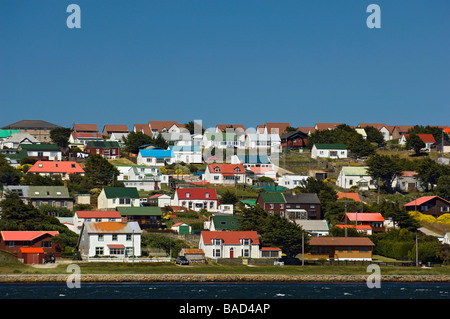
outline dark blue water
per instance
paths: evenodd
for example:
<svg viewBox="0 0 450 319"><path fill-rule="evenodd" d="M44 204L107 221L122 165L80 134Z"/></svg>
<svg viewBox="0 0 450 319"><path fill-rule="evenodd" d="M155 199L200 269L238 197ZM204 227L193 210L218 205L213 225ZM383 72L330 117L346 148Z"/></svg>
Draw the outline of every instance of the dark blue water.
<svg viewBox="0 0 450 319"><path fill-rule="evenodd" d="M450 283L382 283L380 288L370 288L364 283L279 283L158 283L109 283L105 284L91 283L81 283L81 288L68 288L65 283L11 284L0 284L0 299L57 299L61 300L68 299L177 299L280 299L450 299Z"/></svg>

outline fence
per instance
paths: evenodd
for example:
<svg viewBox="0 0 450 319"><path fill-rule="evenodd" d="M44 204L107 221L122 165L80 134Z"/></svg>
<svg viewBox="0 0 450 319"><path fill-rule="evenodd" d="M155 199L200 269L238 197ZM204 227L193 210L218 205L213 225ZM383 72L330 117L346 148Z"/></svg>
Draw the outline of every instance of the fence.
<svg viewBox="0 0 450 319"><path fill-rule="evenodd" d="M129 257L125 258L109 257L88 257L84 260L90 262L119 262L128 263L149 262L171 262L173 258L167 257L154 257L150 258L136 257L135 258Z"/></svg>

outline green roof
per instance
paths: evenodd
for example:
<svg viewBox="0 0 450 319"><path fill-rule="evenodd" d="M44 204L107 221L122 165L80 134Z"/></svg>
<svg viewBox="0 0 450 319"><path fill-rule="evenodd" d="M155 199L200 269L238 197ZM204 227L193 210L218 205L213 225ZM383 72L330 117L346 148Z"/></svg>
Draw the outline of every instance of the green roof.
<svg viewBox="0 0 450 319"><path fill-rule="evenodd" d="M5 138L10 136L14 133L20 133L20 130L16 129L0 129L0 138Z"/></svg>
<svg viewBox="0 0 450 319"><path fill-rule="evenodd" d="M261 193L260 195L262 199L265 203L285 203L285 200L282 194L280 193Z"/></svg>
<svg viewBox="0 0 450 319"><path fill-rule="evenodd" d="M91 147L111 148L118 148L120 147L118 142L116 141L89 141L87 144Z"/></svg>
<svg viewBox="0 0 450 319"><path fill-rule="evenodd" d="M346 146L343 144L331 144L317 143L315 144L314 144L317 149L324 149L341 150L346 150Z"/></svg>
<svg viewBox="0 0 450 319"><path fill-rule="evenodd" d="M59 151L59 147L55 144L20 144L19 147L23 150L49 150L53 151L54 150Z"/></svg>
<svg viewBox="0 0 450 319"><path fill-rule="evenodd" d="M216 215L212 217L212 222L214 223L214 227L217 232L217 230L230 231L234 231L238 230L239 226L238 218L234 216L230 215Z"/></svg>
<svg viewBox="0 0 450 319"><path fill-rule="evenodd" d="M240 200L241 203L246 204L251 206L255 206L256 204L256 200Z"/></svg>
<svg viewBox="0 0 450 319"><path fill-rule="evenodd" d="M103 190L107 198L139 198L139 195L136 187L105 187Z"/></svg>
<svg viewBox="0 0 450 319"><path fill-rule="evenodd" d="M350 166L344 166L346 167L342 167L342 169L345 175L348 176L358 176L369 175L367 166L358 167Z"/></svg>
<svg viewBox="0 0 450 319"><path fill-rule="evenodd" d="M28 196L31 198L70 198L70 196L67 188L63 186L29 186L28 189Z"/></svg>
<svg viewBox="0 0 450 319"><path fill-rule="evenodd" d="M121 216L129 216L127 215L134 216L138 215L141 216L150 216L148 215L155 216L162 216L162 211L160 207L154 206L143 206L141 207L117 207L117 209L120 213Z"/></svg>

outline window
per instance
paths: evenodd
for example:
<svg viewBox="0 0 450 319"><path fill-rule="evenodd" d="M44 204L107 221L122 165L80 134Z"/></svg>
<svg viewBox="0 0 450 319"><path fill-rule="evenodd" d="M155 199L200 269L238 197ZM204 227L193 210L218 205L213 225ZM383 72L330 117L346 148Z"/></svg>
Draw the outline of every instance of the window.
<svg viewBox="0 0 450 319"><path fill-rule="evenodd" d="M251 241L250 239L242 239L241 241L242 245L250 245Z"/></svg>
<svg viewBox="0 0 450 319"><path fill-rule="evenodd" d="M95 250L96 255L100 255L99 256L104 254L104 250L103 247L96 247Z"/></svg>
<svg viewBox="0 0 450 319"><path fill-rule="evenodd" d="M284 204L280 204L280 209L283 209L284 208Z"/></svg>
<svg viewBox="0 0 450 319"><path fill-rule="evenodd" d="M186 198L190 198L190 193L188 191L186 194Z"/></svg>
<svg viewBox="0 0 450 319"><path fill-rule="evenodd" d="M98 241L104 241L104 235L103 234L99 234L98 237Z"/></svg>
<svg viewBox="0 0 450 319"><path fill-rule="evenodd" d="M132 239L132 235L131 234L127 234L126 237L126 241L131 241Z"/></svg>
<svg viewBox="0 0 450 319"><path fill-rule="evenodd" d="M205 197L208 198L210 197L209 193L205 193Z"/></svg>
<svg viewBox="0 0 450 319"><path fill-rule="evenodd" d="M441 207L441 212L449 212L450 211L450 207L446 206L442 206L444 207Z"/></svg>
<svg viewBox="0 0 450 319"><path fill-rule="evenodd" d="M110 255L123 255L124 253L124 249L122 248L111 248L110 251Z"/></svg>
<svg viewBox="0 0 450 319"><path fill-rule="evenodd" d="M44 248L51 248L52 246L52 245L51 241L42 241L41 243L41 247Z"/></svg>
<svg viewBox="0 0 450 319"><path fill-rule="evenodd" d="M213 246L214 245L221 245L222 241L221 239L212 239Z"/></svg>
<svg viewBox="0 0 450 319"><path fill-rule="evenodd" d="M213 257L221 257L220 249L214 249L213 252Z"/></svg>
<svg viewBox="0 0 450 319"><path fill-rule="evenodd" d="M117 234L113 234L112 237L112 241L117 241L118 239L118 235Z"/></svg>
<svg viewBox="0 0 450 319"><path fill-rule="evenodd" d="M242 256L245 257L249 257L250 255L249 249L243 249L242 252Z"/></svg>
<svg viewBox="0 0 450 319"><path fill-rule="evenodd" d="M269 204L269 208L272 209L274 208L274 204Z"/></svg>
<svg viewBox="0 0 450 319"><path fill-rule="evenodd" d="M97 218L96 217L95 222L100 222L103 220L101 218Z"/></svg>
<svg viewBox="0 0 450 319"><path fill-rule="evenodd" d="M129 198L120 198L119 200L119 204L129 204L131 203L131 199Z"/></svg>

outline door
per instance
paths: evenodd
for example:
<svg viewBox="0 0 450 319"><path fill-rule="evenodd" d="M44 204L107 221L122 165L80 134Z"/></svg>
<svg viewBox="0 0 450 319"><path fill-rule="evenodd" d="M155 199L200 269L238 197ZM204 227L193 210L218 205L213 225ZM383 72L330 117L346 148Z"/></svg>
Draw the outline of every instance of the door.
<svg viewBox="0 0 450 319"><path fill-rule="evenodd" d="M230 258L234 258L234 248L230 248Z"/></svg>

